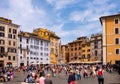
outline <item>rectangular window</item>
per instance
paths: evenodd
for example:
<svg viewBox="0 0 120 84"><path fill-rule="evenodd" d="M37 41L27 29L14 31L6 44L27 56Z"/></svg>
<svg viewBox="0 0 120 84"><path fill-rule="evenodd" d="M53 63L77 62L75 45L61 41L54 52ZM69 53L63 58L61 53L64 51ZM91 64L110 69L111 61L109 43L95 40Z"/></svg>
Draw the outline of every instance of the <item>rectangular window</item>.
<svg viewBox="0 0 120 84"><path fill-rule="evenodd" d="M22 44L20 44L20 50L22 48Z"/></svg>
<svg viewBox="0 0 120 84"><path fill-rule="evenodd" d="M13 34L17 34L17 30L15 29L13 29Z"/></svg>
<svg viewBox="0 0 120 84"><path fill-rule="evenodd" d="M43 56L43 53L41 53L41 56Z"/></svg>
<svg viewBox="0 0 120 84"><path fill-rule="evenodd" d="M26 48L27 46L27 51L29 49L27 44Z"/></svg>
<svg viewBox="0 0 120 84"><path fill-rule="evenodd" d="M13 39L16 39L16 35L13 35Z"/></svg>
<svg viewBox="0 0 120 84"><path fill-rule="evenodd" d="M96 41L93 43L97 45L98 43L98 41Z"/></svg>
<svg viewBox="0 0 120 84"><path fill-rule="evenodd" d="M0 31L4 31L4 26L0 26Z"/></svg>
<svg viewBox="0 0 120 84"><path fill-rule="evenodd" d="M90 59L90 54L87 54L87 58Z"/></svg>
<svg viewBox="0 0 120 84"><path fill-rule="evenodd" d="M13 56L13 61L15 61L15 56Z"/></svg>
<svg viewBox="0 0 120 84"><path fill-rule="evenodd" d="M82 58L83 59L85 59L85 55L83 53Z"/></svg>
<svg viewBox="0 0 120 84"><path fill-rule="evenodd" d="M97 49L99 47L96 45L95 44L94 49Z"/></svg>
<svg viewBox="0 0 120 84"><path fill-rule="evenodd" d="M9 41L9 45L11 45L11 41Z"/></svg>
<svg viewBox="0 0 120 84"><path fill-rule="evenodd" d="M85 52L85 50L82 50L82 52Z"/></svg>
<svg viewBox="0 0 120 84"><path fill-rule="evenodd" d="M4 26L0 26L0 31L4 31L5 27Z"/></svg>
<svg viewBox="0 0 120 84"><path fill-rule="evenodd" d="M12 40L12 34L8 34L8 38L11 38Z"/></svg>
<svg viewBox="0 0 120 84"><path fill-rule="evenodd" d="M96 49L95 51L95 55L96 57L98 53Z"/></svg>
<svg viewBox="0 0 120 84"><path fill-rule="evenodd" d="M22 42L22 37L20 37L20 42Z"/></svg>
<svg viewBox="0 0 120 84"><path fill-rule="evenodd" d="M119 44L119 38L116 38L115 40L115 44Z"/></svg>
<svg viewBox="0 0 120 84"><path fill-rule="evenodd" d="M13 42L13 46L17 45L15 44L17 43Z"/></svg>
<svg viewBox="0 0 120 84"><path fill-rule="evenodd" d="M5 48L4 47L0 47L0 53L4 53L5 52Z"/></svg>
<svg viewBox="0 0 120 84"><path fill-rule="evenodd" d="M43 45L43 41L41 41L41 45Z"/></svg>
<svg viewBox="0 0 120 84"><path fill-rule="evenodd" d="M9 28L9 33L11 33L11 28Z"/></svg>
<svg viewBox="0 0 120 84"><path fill-rule="evenodd" d="M79 47L79 51L81 48L82 47Z"/></svg>
<svg viewBox="0 0 120 84"><path fill-rule="evenodd" d="M0 32L0 37L4 37L4 33Z"/></svg>
<svg viewBox="0 0 120 84"><path fill-rule="evenodd" d="M116 49L116 54L119 54L119 49Z"/></svg>
<svg viewBox="0 0 120 84"><path fill-rule="evenodd" d="M90 52L90 49L88 49L87 52Z"/></svg>
<svg viewBox="0 0 120 84"><path fill-rule="evenodd" d="M15 53L16 53L16 49L12 49L12 52Z"/></svg>
<svg viewBox="0 0 120 84"><path fill-rule="evenodd" d="M117 18L114 20L116 25L117 24L119 23L119 19Z"/></svg>
<svg viewBox="0 0 120 84"><path fill-rule="evenodd" d="M0 42L1 45L5 44L5 41L1 39Z"/></svg>
<svg viewBox="0 0 120 84"><path fill-rule="evenodd" d="M11 60L11 56L8 56L8 60Z"/></svg>
<svg viewBox="0 0 120 84"><path fill-rule="evenodd" d="M115 34L119 34L119 28L115 28Z"/></svg>
<svg viewBox="0 0 120 84"><path fill-rule="evenodd" d="M26 39L26 43L29 43L29 39Z"/></svg>
<svg viewBox="0 0 120 84"><path fill-rule="evenodd" d="M77 48L74 49L77 50Z"/></svg>

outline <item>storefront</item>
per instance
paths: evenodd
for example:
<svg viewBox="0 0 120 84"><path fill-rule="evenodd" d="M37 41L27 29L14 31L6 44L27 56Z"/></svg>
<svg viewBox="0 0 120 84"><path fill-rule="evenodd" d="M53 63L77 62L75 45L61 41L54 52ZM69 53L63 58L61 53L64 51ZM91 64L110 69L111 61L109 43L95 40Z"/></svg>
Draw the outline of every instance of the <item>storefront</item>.
<svg viewBox="0 0 120 84"><path fill-rule="evenodd" d="M7 67L12 67L12 62L7 62Z"/></svg>

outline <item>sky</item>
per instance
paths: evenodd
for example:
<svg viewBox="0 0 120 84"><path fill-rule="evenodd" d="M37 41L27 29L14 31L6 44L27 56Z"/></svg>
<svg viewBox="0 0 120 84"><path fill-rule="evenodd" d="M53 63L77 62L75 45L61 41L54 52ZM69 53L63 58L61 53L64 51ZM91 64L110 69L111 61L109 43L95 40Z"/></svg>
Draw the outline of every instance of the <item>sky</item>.
<svg viewBox="0 0 120 84"><path fill-rule="evenodd" d="M103 33L102 32L102 27L100 23L99 18L102 16L106 16L115 14L120 13L120 0L0 0L0 17L4 17L13 20L13 23L20 25L20 26L19 30L28 32L32 32L34 28L35 29L40 28L44 28L52 31L56 33L61 39L60 39L62 44L66 44L74 40L79 37L84 36L88 36L89 38L91 34Z"/></svg>

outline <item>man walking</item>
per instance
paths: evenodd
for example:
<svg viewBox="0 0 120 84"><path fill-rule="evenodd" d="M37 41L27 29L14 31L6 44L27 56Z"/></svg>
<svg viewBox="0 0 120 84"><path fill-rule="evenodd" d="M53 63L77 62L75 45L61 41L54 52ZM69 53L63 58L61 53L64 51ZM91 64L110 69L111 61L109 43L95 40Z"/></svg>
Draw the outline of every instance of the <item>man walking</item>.
<svg viewBox="0 0 120 84"><path fill-rule="evenodd" d="M50 74L47 74L47 78L44 80L44 84L53 84L52 80L51 79L50 80L51 76Z"/></svg>
<svg viewBox="0 0 120 84"><path fill-rule="evenodd" d="M103 73L103 69L99 67L97 73L98 80L98 84L104 84L104 78Z"/></svg>

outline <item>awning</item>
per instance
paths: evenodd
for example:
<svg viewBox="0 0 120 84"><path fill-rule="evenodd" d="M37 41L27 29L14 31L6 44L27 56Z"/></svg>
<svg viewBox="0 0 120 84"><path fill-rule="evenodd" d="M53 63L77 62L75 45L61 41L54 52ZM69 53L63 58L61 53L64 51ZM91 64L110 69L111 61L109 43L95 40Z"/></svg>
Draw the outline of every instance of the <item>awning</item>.
<svg viewBox="0 0 120 84"><path fill-rule="evenodd" d="M83 62L77 61L68 62L71 64L76 64L74 63L79 64L91 64L95 62L91 62L87 61L89 62Z"/></svg>
<svg viewBox="0 0 120 84"><path fill-rule="evenodd" d="M102 61L94 61L94 63L102 63Z"/></svg>
<svg viewBox="0 0 120 84"><path fill-rule="evenodd" d="M12 62L7 62L7 64L12 64Z"/></svg>

